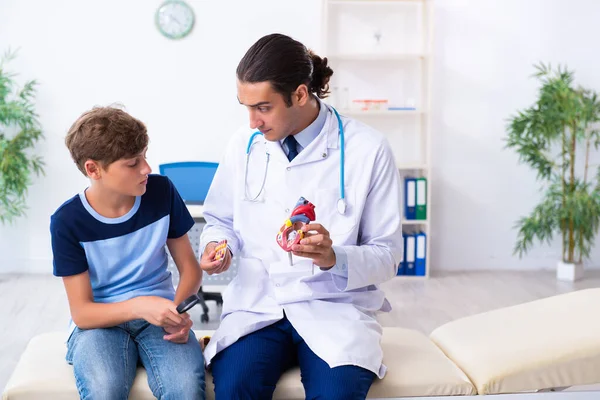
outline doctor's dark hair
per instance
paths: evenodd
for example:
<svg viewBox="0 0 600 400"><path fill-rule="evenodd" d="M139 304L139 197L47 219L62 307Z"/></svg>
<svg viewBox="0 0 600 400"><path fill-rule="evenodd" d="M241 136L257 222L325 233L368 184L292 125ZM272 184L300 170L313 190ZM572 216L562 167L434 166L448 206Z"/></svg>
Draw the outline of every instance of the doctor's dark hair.
<svg viewBox="0 0 600 400"><path fill-rule="evenodd" d="M270 34L259 39L246 53L237 67L236 74L239 81L247 83L270 82L275 91L283 95L285 101L288 106L292 106L291 94L299 85L304 84L308 87L309 92L315 93L319 98L326 98L329 93L329 81L334 71L327 64L327 58L322 58L307 48L301 43L287 36L280 34Z"/></svg>

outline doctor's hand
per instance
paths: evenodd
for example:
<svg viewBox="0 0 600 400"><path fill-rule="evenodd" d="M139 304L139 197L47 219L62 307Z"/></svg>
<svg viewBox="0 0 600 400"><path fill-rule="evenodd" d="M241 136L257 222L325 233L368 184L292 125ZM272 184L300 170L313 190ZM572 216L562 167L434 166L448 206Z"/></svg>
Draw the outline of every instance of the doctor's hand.
<svg viewBox="0 0 600 400"><path fill-rule="evenodd" d="M315 223L311 223L302 227L302 229L305 233L305 237L297 244L292 247L292 251L294 255L312 259L314 264L318 266L322 269L328 269L333 267L336 263L336 257L332 247L332 241L329 233L321 224Z"/></svg>
<svg viewBox="0 0 600 400"><path fill-rule="evenodd" d="M200 261L200 266L202 270L207 272L209 275L221 273L227 271L231 263L231 251L227 250L224 259L215 261L215 257L216 253L215 249L218 243L216 242L209 242L206 247Z"/></svg>

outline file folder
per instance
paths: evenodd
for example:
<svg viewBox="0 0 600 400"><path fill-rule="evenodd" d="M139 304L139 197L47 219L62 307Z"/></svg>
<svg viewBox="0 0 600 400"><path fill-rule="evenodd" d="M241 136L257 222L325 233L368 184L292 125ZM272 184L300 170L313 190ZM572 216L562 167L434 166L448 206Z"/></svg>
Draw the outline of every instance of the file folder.
<svg viewBox="0 0 600 400"><path fill-rule="evenodd" d="M401 253L401 258L398 267L397 276L404 275L405 275L405 270L406 250L406 237L403 233L403 247Z"/></svg>
<svg viewBox="0 0 600 400"><path fill-rule="evenodd" d="M426 245L427 247L426 233L421 232L416 235L416 246L415 269L415 275L420 276L426 276Z"/></svg>
<svg viewBox="0 0 600 400"><path fill-rule="evenodd" d="M405 218L408 220L412 220L416 219L416 179L407 177L405 180L404 202L405 206Z"/></svg>
<svg viewBox="0 0 600 400"><path fill-rule="evenodd" d="M421 177L416 179L416 212L415 212L417 220L427 220L427 178Z"/></svg>
<svg viewBox="0 0 600 400"><path fill-rule="evenodd" d="M405 264L405 275L415 275L416 259L416 235L412 234L405 234L406 247Z"/></svg>

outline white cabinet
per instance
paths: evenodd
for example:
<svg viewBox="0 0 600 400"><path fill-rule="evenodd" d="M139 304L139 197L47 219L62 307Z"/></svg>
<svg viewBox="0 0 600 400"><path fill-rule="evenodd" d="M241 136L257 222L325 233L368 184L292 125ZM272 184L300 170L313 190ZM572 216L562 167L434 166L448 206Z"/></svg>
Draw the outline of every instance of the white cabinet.
<svg viewBox="0 0 600 400"><path fill-rule="evenodd" d="M405 178L420 178L418 186L423 187L423 177L427 188L424 196L415 196L420 199L414 219L410 212L407 217L403 204L398 210L403 216L403 231L407 234L425 233L425 250L421 246L420 257L425 256L424 262L420 261L418 271L405 271L404 277L427 278L431 268L429 253L431 242L430 228L432 220L431 205L432 182L431 177L431 123L430 119L432 51L433 32L431 0L323 0L322 27L323 39L321 55L327 57L334 73L330 82L331 98L324 100L335 107L340 113L363 121L385 134L393 150L396 162L403 181L403 195ZM425 219L415 219L422 215L425 209Z"/></svg>

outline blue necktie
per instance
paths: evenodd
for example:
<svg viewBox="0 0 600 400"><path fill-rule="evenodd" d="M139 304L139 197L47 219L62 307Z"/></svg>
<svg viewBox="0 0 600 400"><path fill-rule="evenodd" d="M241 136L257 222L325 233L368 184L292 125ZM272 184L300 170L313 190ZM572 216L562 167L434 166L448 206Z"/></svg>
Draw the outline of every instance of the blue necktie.
<svg viewBox="0 0 600 400"><path fill-rule="evenodd" d="M288 154L287 156L289 161L292 161L298 154L297 146L298 142L297 141L294 137L293 135L289 135L284 141L288 149Z"/></svg>

